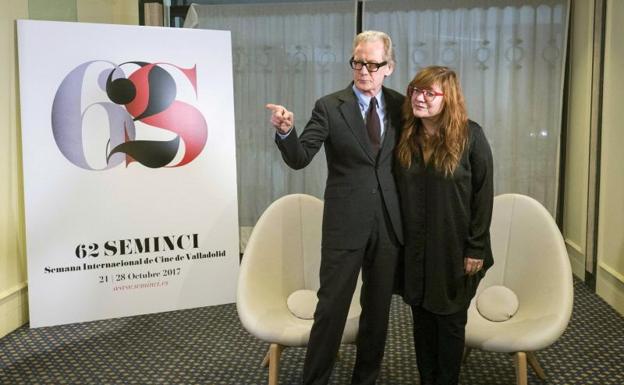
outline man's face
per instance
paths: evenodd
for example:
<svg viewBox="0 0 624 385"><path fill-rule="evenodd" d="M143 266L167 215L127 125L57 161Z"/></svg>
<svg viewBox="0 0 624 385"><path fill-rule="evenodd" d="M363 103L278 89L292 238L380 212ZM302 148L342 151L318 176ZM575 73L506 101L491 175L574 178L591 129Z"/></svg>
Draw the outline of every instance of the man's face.
<svg viewBox="0 0 624 385"><path fill-rule="evenodd" d="M385 77L390 75L394 69L388 64L381 67L375 72L370 72L365 65L359 70L353 69L353 77L355 86L363 93L368 96L374 96L378 94L381 89ZM373 41L366 41L359 44L355 49L353 53L353 61L371 63L380 63L384 61L384 46L383 41L379 40Z"/></svg>

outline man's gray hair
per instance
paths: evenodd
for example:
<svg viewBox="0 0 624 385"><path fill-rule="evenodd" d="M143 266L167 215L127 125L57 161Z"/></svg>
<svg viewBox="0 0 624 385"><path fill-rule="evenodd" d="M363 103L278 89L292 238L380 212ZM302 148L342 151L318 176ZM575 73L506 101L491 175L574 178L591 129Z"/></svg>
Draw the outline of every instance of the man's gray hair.
<svg viewBox="0 0 624 385"><path fill-rule="evenodd" d="M392 41L389 35L384 32L378 31L370 30L368 31L364 31L360 33L354 38L353 45L353 53L360 43L374 41L382 41L384 45L384 60L388 62L390 66L394 67L395 59L394 52L393 48Z"/></svg>

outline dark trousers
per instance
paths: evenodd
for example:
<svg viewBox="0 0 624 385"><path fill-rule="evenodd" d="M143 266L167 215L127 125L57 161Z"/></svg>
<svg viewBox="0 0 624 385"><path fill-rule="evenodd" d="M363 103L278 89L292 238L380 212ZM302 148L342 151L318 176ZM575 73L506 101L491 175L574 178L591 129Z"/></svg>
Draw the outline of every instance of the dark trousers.
<svg viewBox="0 0 624 385"><path fill-rule="evenodd" d="M434 314L419 306L412 306L414 341L419 372L422 385L454 385L458 383L465 338L465 327L467 320L467 308L448 315Z"/></svg>
<svg viewBox="0 0 624 385"><path fill-rule="evenodd" d="M315 313L304 364L303 377L303 385L319 385L328 383L339 348L351 301L357 282L360 269L362 270L362 286L360 300L362 309L356 343L357 349L356 360L352 378L352 384L374 384L378 376L384 352L394 277L399 251L398 244L385 209L380 199L376 212L375 224L370 237L365 247L353 250L340 250L323 248L322 252L320 272L320 288L317 294L319 300Z"/></svg>

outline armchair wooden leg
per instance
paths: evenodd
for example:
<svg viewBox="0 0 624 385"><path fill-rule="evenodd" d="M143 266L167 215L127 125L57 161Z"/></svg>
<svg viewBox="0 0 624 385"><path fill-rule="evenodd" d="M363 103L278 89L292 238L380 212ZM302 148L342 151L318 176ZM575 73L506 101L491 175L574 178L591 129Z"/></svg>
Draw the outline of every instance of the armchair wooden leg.
<svg viewBox="0 0 624 385"><path fill-rule="evenodd" d="M536 356L534 352L527 352L527 359L529 364L532 368L538 377L542 380L546 380L546 376L544 371L542 367L540 365Z"/></svg>
<svg viewBox="0 0 624 385"><path fill-rule="evenodd" d="M270 359L270 348L265 355L261 364L262 367L268 367Z"/></svg>
<svg viewBox="0 0 624 385"><path fill-rule="evenodd" d="M516 372L516 381L517 385L528 385L527 378L527 360L525 352L517 352L514 356L514 360Z"/></svg>
<svg viewBox="0 0 624 385"><path fill-rule="evenodd" d="M269 350L267 354L269 367L269 378L268 385L279 385L279 373L280 359L282 352L285 348L283 345L275 344L271 344ZM265 360L267 359L265 356Z"/></svg>

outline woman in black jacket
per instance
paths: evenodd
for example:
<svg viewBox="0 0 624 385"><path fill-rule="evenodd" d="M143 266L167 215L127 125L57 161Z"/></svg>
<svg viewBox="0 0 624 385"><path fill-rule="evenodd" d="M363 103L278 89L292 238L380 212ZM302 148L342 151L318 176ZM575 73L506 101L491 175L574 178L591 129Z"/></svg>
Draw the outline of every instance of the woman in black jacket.
<svg viewBox="0 0 624 385"><path fill-rule="evenodd" d="M455 72L446 67L432 66L419 71L409 85L403 111L404 127L396 150L397 166L397 179L401 202L405 236L404 274L402 274L402 292L404 300L411 306L414 325L414 338L421 384L430 385L455 385L458 381L464 344L468 307L480 280L493 263L489 232L493 201L493 170L491 150L481 127L468 119L460 84Z"/></svg>

